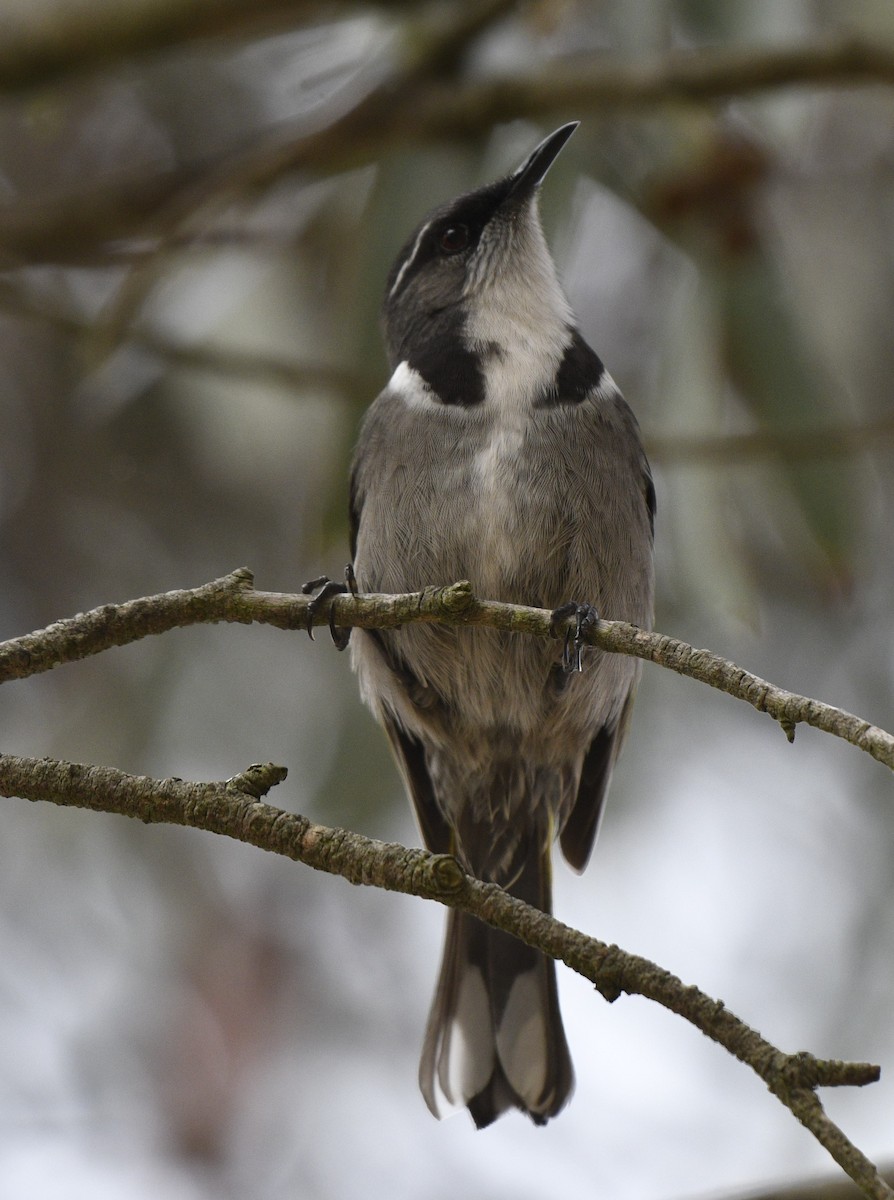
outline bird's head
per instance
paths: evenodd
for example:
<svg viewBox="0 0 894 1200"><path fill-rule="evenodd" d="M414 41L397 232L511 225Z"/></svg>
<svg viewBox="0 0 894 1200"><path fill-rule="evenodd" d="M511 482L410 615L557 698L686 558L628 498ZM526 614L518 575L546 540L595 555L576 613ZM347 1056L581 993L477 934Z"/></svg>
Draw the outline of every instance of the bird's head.
<svg viewBox="0 0 894 1200"><path fill-rule="evenodd" d="M569 122L543 140L510 175L434 209L408 239L389 273L382 315L391 367L420 353L420 347L433 338L455 340L469 350L480 340L504 344L500 324L517 320L522 325L545 321L566 327L571 320L541 228L537 200L540 183L579 123Z"/></svg>

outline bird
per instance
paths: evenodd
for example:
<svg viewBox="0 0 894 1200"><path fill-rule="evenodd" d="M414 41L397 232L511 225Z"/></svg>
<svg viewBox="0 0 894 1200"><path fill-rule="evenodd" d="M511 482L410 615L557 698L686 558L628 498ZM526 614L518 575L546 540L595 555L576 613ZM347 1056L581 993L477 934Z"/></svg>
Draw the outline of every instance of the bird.
<svg viewBox="0 0 894 1200"><path fill-rule="evenodd" d="M601 617L652 627L655 493L636 418L572 315L543 233L538 204L542 180L580 122L564 124L539 143L511 173L434 209L400 249L387 280L381 320L392 375L363 418L350 476L351 565L360 592L406 593L464 578L481 597L551 610L558 636L539 639L493 629L414 623L395 629L354 629L349 645L362 696L385 730L428 849L454 855L466 871L549 913L551 909L551 847L556 837L571 868L581 872L589 859L613 767L628 727L639 674L638 661L585 644L585 628ZM479 1129L515 1108L542 1126L565 1106L575 1082L559 1006L554 963L533 948L461 911L449 911L440 975L426 1031L418 1074L423 1097L435 1117L466 1108Z"/></svg>

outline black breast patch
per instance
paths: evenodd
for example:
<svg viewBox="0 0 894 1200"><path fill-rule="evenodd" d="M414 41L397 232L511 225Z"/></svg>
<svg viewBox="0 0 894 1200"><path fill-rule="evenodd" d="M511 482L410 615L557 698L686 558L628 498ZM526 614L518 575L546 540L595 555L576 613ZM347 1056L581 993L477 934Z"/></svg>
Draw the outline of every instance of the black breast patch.
<svg viewBox="0 0 894 1200"><path fill-rule="evenodd" d="M584 339L578 329L573 329L571 342L567 348L553 382L543 389L536 402L538 406L547 407L563 404L577 404L583 401L599 383L604 373L604 367L600 358Z"/></svg>
<svg viewBox="0 0 894 1200"><path fill-rule="evenodd" d="M442 403L467 407L481 404L485 398L485 382L480 356L467 349L458 338L443 338L433 335L423 346L413 350L408 357L408 365L421 376Z"/></svg>
<svg viewBox="0 0 894 1200"><path fill-rule="evenodd" d="M469 407L483 403L485 399L485 384L483 354L468 349L464 339L464 315L460 307L450 305L434 313L416 314L406 328L404 335L396 345L391 357L394 363L404 360L421 376L436 398L446 405Z"/></svg>

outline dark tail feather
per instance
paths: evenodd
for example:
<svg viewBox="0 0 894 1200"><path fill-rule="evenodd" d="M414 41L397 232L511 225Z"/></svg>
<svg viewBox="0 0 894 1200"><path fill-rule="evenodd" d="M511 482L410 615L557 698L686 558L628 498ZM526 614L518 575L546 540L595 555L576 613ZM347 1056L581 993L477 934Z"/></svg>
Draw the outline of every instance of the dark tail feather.
<svg viewBox="0 0 894 1200"><path fill-rule="evenodd" d="M420 1087L430 1110L439 1117L439 1096L450 1106L466 1105L479 1129L485 1127L510 1108L517 1107L539 1125L556 1115L568 1100L573 1086L573 1072L559 1010L554 963L509 934L494 930L469 915L452 911L448 917L446 942L439 982L431 1011L420 1066ZM551 910L549 845L526 856L521 872L509 890L547 913Z"/></svg>

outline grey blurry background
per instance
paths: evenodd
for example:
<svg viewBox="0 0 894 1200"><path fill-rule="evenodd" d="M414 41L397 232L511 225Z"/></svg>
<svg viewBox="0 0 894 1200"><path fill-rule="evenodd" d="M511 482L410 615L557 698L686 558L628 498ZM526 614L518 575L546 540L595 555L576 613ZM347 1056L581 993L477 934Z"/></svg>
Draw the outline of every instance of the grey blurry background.
<svg viewBox="0 0 894 1200"><path fill-rule="evenodd" d="M652 451L659 499L657 628L726 655L779 684L893 726L894 92L886 79L758 89L690 102L529 104L524 121L477 106L451 129L439 128L437 99L505 76L528 83L569 69L593 76L678 55L753 55L859 41L894 58L894 12L888 0L484 4L162 3L61 6L4 2L0 71L0 638L102 603L201 583L244 563L262 588L289 590L346 562L346 473L359 415L386 378L376 314L389 261L427 207L503 172L562 119L583 119L543 192L544 223L582 327L635 407ZM436 1124L416 1091L416 1063L440 948L442 912L419 901L361 889L205 834L6 800L0 849L0 1197L104 1200L333 1197L711 1197L833 1170L831 1162L750 1073L680 1021L637 998L608 1005L567 971L559 979L579 1084L570 1108L542 1131L514 1115L478 1135L464 1115ZM653 959L717 996L784 1049L882 1062L882 1083L857 1093L825 1095L829 1109L868 1154L894 1155L894 885L894 797L889 774L864 754L803 727L792 747L768 718L701 686L649 666L596 854L584 878L557 867L557 910L563 920ZM289 765L274 803L379 837L419 842L383 738L359 703L347 661L323 639L237 626L183 630L4 688L0 698L3 751L97 762L156 776L223 778L258 760ZM386 91L416 54L422 65L408 93Z"/></svg>

